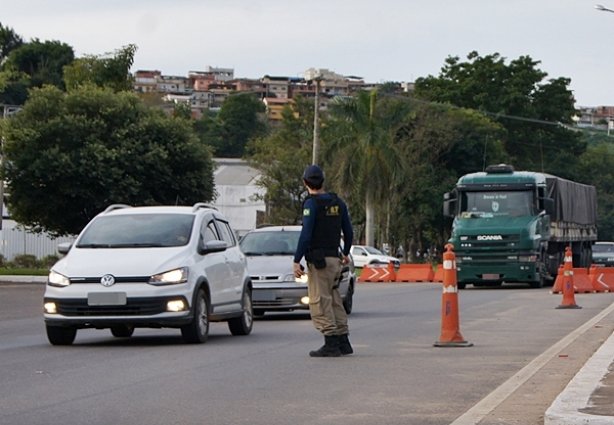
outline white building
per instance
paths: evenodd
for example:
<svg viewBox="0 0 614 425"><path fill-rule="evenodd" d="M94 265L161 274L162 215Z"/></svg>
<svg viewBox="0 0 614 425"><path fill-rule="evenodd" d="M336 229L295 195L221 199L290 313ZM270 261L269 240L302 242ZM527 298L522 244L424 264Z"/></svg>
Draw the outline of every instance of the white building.
<svg viewBox="0 0 614 425"><path fill-rule="evenodd" d="M265 203L263 199L257 199L258 195L264 195L264 189L256 185L260 175L258 171L248 165L246 161L239 159L231 159L217 158L213 160L217 166L214 172L214 177L217 196L216 200L211 204L227 217L231 225L240 236L255 228L258 220L258 216L265 214Z"/></svg>

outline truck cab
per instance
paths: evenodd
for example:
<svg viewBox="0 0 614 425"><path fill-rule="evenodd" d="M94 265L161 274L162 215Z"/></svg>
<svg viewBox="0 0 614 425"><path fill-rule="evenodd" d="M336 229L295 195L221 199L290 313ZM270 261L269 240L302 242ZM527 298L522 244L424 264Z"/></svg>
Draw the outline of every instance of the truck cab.
<svg viewBox="0 0 614 425"><path fill-rule="evenodd" d="M559 229L553 228L551 219L555 211L555 200L549 190L548 175L529 171L516 172L511 165L501 164L487 167L485 172L472 173L461 177L452 191L444 195L444 215L454 218L449 242L453 244L456 255L458 287L463 288L468 284L479 285L499 285L505 282L527 283L532 287L541 287L555 277L564 252L564 243L560 243L553 238Z"/></svg>

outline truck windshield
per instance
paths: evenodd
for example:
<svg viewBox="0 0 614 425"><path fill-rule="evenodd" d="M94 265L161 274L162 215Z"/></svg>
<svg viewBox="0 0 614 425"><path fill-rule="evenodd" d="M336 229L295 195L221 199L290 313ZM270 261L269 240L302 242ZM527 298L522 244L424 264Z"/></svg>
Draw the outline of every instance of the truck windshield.
<svg viewBox="0 0 614 425"><path fill-rule="evenodd" d="M465 218L478 217L484 217L507 216L516 217L534 215L533 191L499 191L471 192L462 192L460 216Z"/></svg>

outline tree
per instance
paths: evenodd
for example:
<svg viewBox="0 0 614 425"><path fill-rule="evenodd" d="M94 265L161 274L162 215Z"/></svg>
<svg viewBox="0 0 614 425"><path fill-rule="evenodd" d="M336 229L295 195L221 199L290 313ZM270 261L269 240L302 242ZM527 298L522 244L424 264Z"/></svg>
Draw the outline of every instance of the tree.
<svg viewBox="0 0 614 425"><path fill-rule="evenodd" d="M415 95L424 99L478 110L494 118L506 128L507 132L505 147L515 167L550 172L554 172L570 157L578 157L587 147L581 140L578 134L567 129L564 125L571 124L575 111L573 94L569 88L570 80L566 78L561 78L546 80L547 74L536 67L541 63L528 56L522 56L506 64L505 59L496 53L482 57L475 51L468 54L466 62L460 62L459 57L448 57L438 77L431 76L417 79L415 85Z"/></svg>
<svg viewBox="0 0 614 425"><path fill-rule="evenodd" d="M395 148L395 140L407 114L410 110L410 104L406 99L389 97L379 99L376 91L370 92L363 91L354 97L344 98L330 104L330 123L322 129L323 151L328 153L327 157L335 156L339 159L335 177L344 191L349 192L358 190L365 206L365 239L367 245L375 245L375 226L376 204L387 204L389 190L398 170L404 163Z"/></svg>
<svg viewBox="0 0 614 425"><path fill-rule="evenodd" d="M265 189L264 199L267 206L267 213L266 222L272 224L299 224L302 218L302 203L306 194L301 178L305 167L310 163L311 159L313 132L313 103L300 97L295 99L294 106L288 106L283 110L281 123L270 135L257 139L252 139L248 144L248 161L263 173L259 185Z"/></svg>
<svg viewBox="0 0 614 425"><path fill-rule="evenodd" d="M145 107L136 95L126 92L114 93L111 89L84 86L65 93L57 88L49 86L33 90L22 111L6 122L2 129L5 145L5 159L2 172L7 185L7 203L15 220L37 231L45 231L57 235L76 234L95 215L112 203L124 203L133 205L186 204L212 200L214 196L213 165L209 150L198 141L188 121L166 116L160 111Z"/></svg>
<svg viewBox="0 0 614 425"><path fill-rule="evenodd" d="M218 115L215 120L217 125L210 125L209 121L196 128L206 128L206 132L200 134L205 143L213 147L215 156L237 158L244 156L246 145L250 139L260 137L266 134L267 130L266 122L261 115L265 109L263 104L253 93L240 93L230 95L224 102ZM205 116L203 120L208 121L211 117Z"/></svg>
<svg viewBox="0 0 614 425"><path fill-rule="evenodd" d="M22 72L30 76L30 87L41 87L46 84L53 85L60 88L64 88L63 77L63 68L74 60L74 52L71 46L57 41L48 41L42 42L35 38L33 41L24 44L10 52L3 66L3 70L12 70Z"/></svg>
<svg viewBox="0 0 614 425"><path fill-rule="evenodd" d="M579 172L578 181L594 185L597 191L598 207L598 234L600 240L614 240L614 174L612 171L614 168L614 145L602 142L589 146L586 151L579 159Z"/></svg>
<svg viewBox="0 0 614 425"><path fill-rule="evenodd" d="M4 61L5 59L11 51L19 47L24 43L22 37L16 34L12 28L3 26L0 22L0 66Z"/></svg>
<svg viewBox="0 0 614 425"><path fill-rule="evenodd" d="M0 103L15 105L21 105L26 101L28 94L28 89L30 85L30 80L27 74L13 70L8 70L4 71L0 71Z"/></svg>
<svg viewBox="0 0 614 425"><path fill-rule="evenodd" d="M130 73L137 47L132 44L120 48L114 52L99 56L88 55L76 59L64 68L64 81L67 91L85 84L93 84L102 87L109 87L115 91L133 90L133 79Z"/></svg>

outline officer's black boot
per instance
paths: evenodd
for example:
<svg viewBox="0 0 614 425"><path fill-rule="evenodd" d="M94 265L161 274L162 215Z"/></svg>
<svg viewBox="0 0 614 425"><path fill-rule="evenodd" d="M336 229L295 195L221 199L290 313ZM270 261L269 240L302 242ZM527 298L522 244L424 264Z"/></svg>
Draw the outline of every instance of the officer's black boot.
<svg viewBox="0 0 614 425"><path fill-rule="evenodd" d="M334 335L332 336L325 336L325 344L317 350L309 352L310 357L339 357L341 354L339 347L339 336Z"/></svg>
<svg viewBox="0 0 614 425"><path fill-rule="evenodd" d="M353 349L348 338L349 334L339 335L339 345L340 353L343 355L348 355L353 353Z"/></svg>

